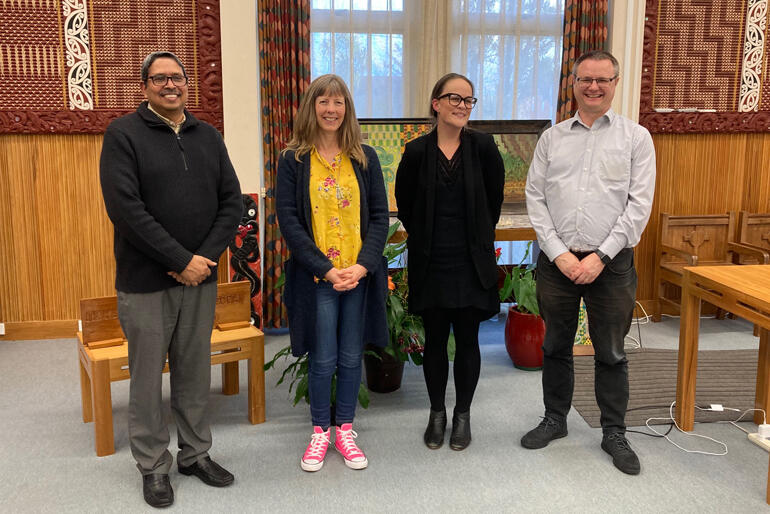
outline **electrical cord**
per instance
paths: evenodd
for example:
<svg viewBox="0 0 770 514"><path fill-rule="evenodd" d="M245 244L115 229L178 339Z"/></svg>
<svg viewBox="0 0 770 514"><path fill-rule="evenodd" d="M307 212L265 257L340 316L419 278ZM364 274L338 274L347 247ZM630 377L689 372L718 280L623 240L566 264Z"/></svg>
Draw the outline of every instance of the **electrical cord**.
<svg viewBox="0 0 770 514"><path fill-rule="evenodd" d="M648 418L645 423L645 426L652 432L662 437L663 437L673 445L686 453L691 453L715 456L722 456L728 453L727 445L724 443L715 439L704 435L692 433L688 433L682 430L678 425L673 414L673 409L676 401L673 401L669 407L669 418ZM678 431L687 436L703 438L719 444L723 449L722 453L709 452L697 450L689 450L681 446L672 440L667 434L663 434L652 428L649 423L653 420L660 420L671 421Z"/></svg>
<svg viewBox="0 0 770 514"><path fill-rule="evenodd" d="M673 414L673 408L676 402L674 400L669 407L669 418L649 418L645 421L645 425L653 434L632 430L627 431L651 436L664 438L681 450L687 453L691 453L715 456L722 456L728 453L727 444L707 436L699 434L685 432L677 424ZM723 452L719 453L694 450L689 450L672 441L668 436L674 427L684 435L703 438L714 442L722 446ZM720 421L712 421L704 423L729 423L748 434L749 432L737 424L747 413L758 411L763 413L764 422L766 423L767 417L766 412L762 409L751 408L744 411L741 414L736 420ZM669 421L669 429L663 434L652 428L649 423L653 420L662 420ZM729 411L741 412L740 409L719 406L713 405L709 407L701 407L696 405L695 408L701 411L710 411L714 412ZM630 410L634 410L652 407L638 407ZM699 424L704 422L698 422Z"/></svg>

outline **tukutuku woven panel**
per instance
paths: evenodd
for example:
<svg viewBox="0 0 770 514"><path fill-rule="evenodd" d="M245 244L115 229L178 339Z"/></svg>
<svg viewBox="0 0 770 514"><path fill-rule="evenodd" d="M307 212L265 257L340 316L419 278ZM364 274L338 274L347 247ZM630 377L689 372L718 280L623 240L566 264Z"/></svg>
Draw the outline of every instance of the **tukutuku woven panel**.
<svg viewBox="0 0 770 514"><path fill-rule="evenodd" d="M717 2L702 0L647 0L642 65L640 123L654 133L669 132L770 132L770 75L768 71L770 52L768 25L768 0L724 0Z"/></svg>
<svg viewBox="0 0 770 514"><path fill-rule="evenodd" d="M169 50L178 55L183 62L190 78L187 108L196 116L223 130L219 9L219 0L12 0L3 0L0 5L0 92L0 133L102 133L112 119L134 110L143 99L140 89L140 68L143 57L152 51Z"/></svg>

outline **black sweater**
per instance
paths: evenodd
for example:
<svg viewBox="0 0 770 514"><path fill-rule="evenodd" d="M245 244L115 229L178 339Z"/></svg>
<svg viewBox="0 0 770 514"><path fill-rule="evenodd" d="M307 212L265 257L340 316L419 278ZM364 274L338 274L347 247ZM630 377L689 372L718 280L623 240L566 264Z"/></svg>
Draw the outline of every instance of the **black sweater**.
<svg viewBox="0 0 770 514"><path fill-rule="evenodd" d="M100 162L100 179L107 213L114 225L114 250L116 261L116 289L128 293L154 292L179 285L177 281L168 275L168 271L182 272L196 253L216 262L234 235L241 216L242 203L239 183L222 138L215 128L185 111L186 119L178 135L152 112L144 101L137 111L114 120L105 132ZM206 282L215 281L217 273L214 268Z"/></svg>

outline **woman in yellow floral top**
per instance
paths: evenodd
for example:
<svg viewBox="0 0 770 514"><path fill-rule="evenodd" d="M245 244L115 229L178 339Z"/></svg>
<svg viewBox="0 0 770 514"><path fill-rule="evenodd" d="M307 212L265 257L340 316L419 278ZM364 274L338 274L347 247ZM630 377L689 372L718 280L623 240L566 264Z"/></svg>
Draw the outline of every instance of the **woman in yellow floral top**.
<svg viewBox="0 0 770 514"><path fill-rule="evenodd" d="M364 342L384 347L388 339L385 305L387 266L382 255L388 230L388 207L382 173L376 153L372 148L361 144L361 135L350 93L342 79L335 75L323 75L312 82L302 99L294 123L293 137L278 162L276 204L279 226L292 256L284 263L285 283L284 299L288 313L292 352L296 357L308 353L309 371L308 385L313 429L310 442L301 460L301 468L309 472L321 469L330 439L330 409L332 376L337 372L335 447L342 455L347 466L353 469L364 469L368 464L367 458L353 440L357 435L352 428L361 377L361 365Z"/></svg>

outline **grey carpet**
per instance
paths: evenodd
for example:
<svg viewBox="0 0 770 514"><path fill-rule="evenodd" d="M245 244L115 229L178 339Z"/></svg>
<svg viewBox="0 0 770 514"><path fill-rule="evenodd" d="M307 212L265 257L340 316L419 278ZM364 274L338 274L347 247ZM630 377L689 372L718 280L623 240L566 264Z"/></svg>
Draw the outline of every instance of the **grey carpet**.
<svg viewBox="0 0 770 514"><path fill-rule="evenodd" d="M696 382L696 406L719 404L744 411L754 407L755 385L758 350L711 350L698 352L698 362ZM629 403L626 418L626 426L643 426L650 417L669 417L669 406L676 398L677 350L660 349L628 350L627 355L629 363ZM592 428L600 427L600 413L594 395L594 356L579 356L574 358L575 366L575 385L573 406ZM701 422L736 420L741 413L733 411L714 412L695 410L695 421ZM742 419L747 420L753 419L750 412ZM660 424L666 421L652 421L651 424Z"/></svg>

